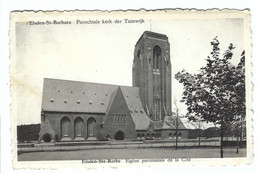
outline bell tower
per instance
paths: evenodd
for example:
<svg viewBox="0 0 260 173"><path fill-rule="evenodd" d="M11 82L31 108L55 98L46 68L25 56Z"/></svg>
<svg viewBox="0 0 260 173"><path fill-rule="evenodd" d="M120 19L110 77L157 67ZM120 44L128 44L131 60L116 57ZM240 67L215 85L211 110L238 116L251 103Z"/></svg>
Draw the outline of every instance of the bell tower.
<svg viewBox="0 0 260 173"><path fill-rule="evenodd" d="M166 35L148 31L145 31L141 36L135 45L134 56L132 71L132 78L133 86L140 88L140 98L144 108L146 112L150 117L153 121L160 121L164 120L164 116L171 115L171 73L170 50L170 45L168 41L168 37Z"/></svg>

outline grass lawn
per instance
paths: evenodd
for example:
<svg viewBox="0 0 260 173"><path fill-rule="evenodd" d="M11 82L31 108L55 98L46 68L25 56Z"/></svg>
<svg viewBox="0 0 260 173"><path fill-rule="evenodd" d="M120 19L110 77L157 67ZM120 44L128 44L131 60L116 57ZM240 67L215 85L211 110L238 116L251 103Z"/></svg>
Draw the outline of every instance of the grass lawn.
<svg viewBox="0 0 260 173"><path fill-rule="evenodd" d="M173 148L128 148L126 149L93 149L87 150L65 151L33 152L27 153L23 153L18 155L18 161L30 161L53 160L71 160L94 159L125 159L129 158L132 159L137 158L135 159L156 158L176 158L174 157L180 158L184 157L191 158L220 158L220 148L181 148L177 150ZM224 151L224 158L233 157L246 157L246 149L244 148L239 150L239 154L236 154L236 148L225 148Z"/></svg>

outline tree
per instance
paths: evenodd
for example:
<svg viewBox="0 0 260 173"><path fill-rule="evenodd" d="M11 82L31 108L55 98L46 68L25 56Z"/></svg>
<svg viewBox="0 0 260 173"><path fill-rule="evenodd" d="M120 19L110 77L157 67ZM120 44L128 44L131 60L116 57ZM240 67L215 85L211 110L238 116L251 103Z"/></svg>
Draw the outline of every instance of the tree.
<svg viewBox="0 0 260 173"><path fill-rule="evenodd" d="M183 84L184 88L183 96L182 100L187 106L188 114L191 116L200 117L203 121L215 123L213 124L220 127L221 146L220 153L222 159L223 157L223 139L226 130L228 126L238 121L245 116L245 77L244 73L245 57L244 50L242 54L241 60L237 67L231 64L230 60L232 59L233 55L232 50L235 48L232 43L221 57L220 53L219 42L216 36L211 43L213 48L210 56L207 57L206 62L206 66L201 68L200 69L198 74L191 74L183 70L175 75L175 77L179 82Z"/></svg>

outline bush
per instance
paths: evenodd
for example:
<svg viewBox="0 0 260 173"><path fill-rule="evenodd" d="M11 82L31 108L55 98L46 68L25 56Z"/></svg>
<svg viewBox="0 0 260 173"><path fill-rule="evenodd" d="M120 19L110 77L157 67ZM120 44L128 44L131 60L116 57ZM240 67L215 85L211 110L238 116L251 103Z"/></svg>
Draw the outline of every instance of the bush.
<svg viewBox="0 0 260 173"><path fill-rule="evenodd" d="M29 125L21 125L17 126L17 139L19 142L23 142L26 141L26 142L31 141L37 141L39 137L40 125L41 124L31 124Z"/></svg>
<svg viewBox="0 0 260 173"><path fill-rule="evenodd" d="M206 138L219 137L220 137L219 130L220 129L215 127L211 127L204 130L204 135Z"/></svg>

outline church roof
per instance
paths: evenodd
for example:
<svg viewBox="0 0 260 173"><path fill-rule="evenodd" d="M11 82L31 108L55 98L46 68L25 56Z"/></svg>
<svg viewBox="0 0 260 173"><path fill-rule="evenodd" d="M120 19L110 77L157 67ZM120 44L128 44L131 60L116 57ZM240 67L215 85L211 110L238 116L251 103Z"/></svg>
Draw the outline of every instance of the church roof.
<svg viewBox="0 0 260 173"><path fill-rule="evenodd" d="M120 88L123 94L127 105L130 111L131 115L136 127L136 130L147 130L150 124L150 120L143 108L142 104L139 97L139 88L135 87L130 87L120 86Z"/></svg>
<svg viewBox="0 0 260 173"><path fill-rule="evenodd" d="M64 80L44 78L44 83L43 89L42 110L47 111L70 112L77 112L100 113L106 113L112 93L115 91L118 86L114 85L103 84L84 82Z"/></svg>
<svg viewBox="0 0 260 173"><path fill-rule="evenodd" d="M139 88L137 87L121 86L105 84L94 83L74 81L54 79L45 78L44 81L43 91L42 108L43 111L66 112L77 112L98 113L102 113L104 114L108 112L113 102L118 89L121 89L124 98L129 109L137 130L144 130L148 128L150 123L150 120L143 109L142 104L139 97Z"/></svg>
<svg viewBox="0 0 260 173"><path fill-rule="evenodd" d="M177 127L176 128L176 123L177 117L175 116L165 116L164 122L163 125L163 129L176 129ZM178 129L186 129L186 128L183 123L181 119L179 117L178 119L178 124L179 122L178 127Z"/></svg>

